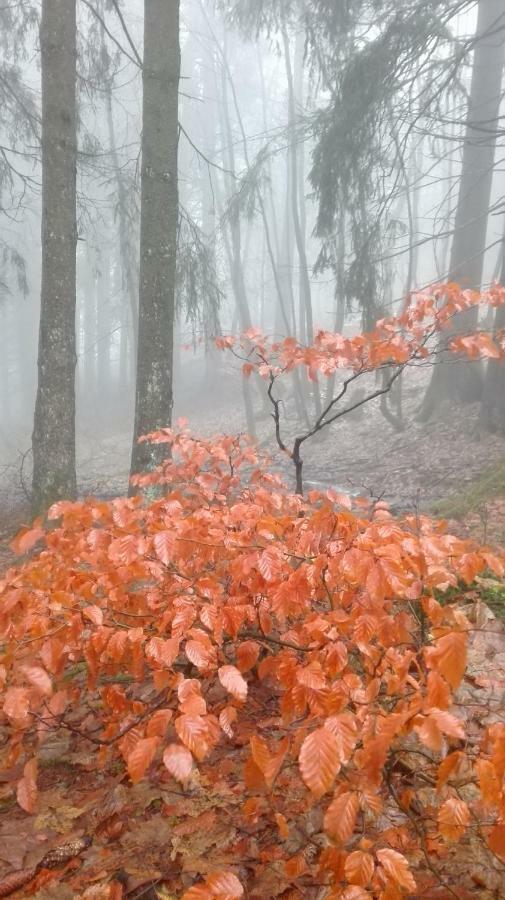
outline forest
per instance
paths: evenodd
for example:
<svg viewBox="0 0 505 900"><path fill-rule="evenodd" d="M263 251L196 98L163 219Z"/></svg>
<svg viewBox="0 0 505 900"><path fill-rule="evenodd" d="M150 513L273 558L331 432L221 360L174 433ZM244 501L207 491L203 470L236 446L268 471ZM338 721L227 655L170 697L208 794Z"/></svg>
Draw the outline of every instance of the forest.
<svg viewBox="0 0 505 900"><path fill-rule="evenodd" d="M501 900L505 893L505 155L505 0L0 0L0 898L127 900L298 900Z"/></svg>

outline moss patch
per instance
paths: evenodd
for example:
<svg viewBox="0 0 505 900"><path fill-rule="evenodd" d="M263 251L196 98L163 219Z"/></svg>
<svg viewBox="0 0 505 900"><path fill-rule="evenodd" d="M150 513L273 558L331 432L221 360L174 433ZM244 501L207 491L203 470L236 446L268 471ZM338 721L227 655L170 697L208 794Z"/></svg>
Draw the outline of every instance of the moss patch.
<svg viewBox="0 0 505 900"><path fill-rule="evenodd" d="M441 605L456 604L463 605L467 602L480 600L488 606L497 618L505 619L505 580L498 579L490 573L487 577L478 576L472 585L460 585L456 587L451 587L446 591L434 590L434 596Z"/></svg>
<svg viewBox="0 0 505 900"><path fill-rule="evenodd" d="M433 513L444 518L461 519L470 513L478 511L490 503L501 497L505 498L505 458L487 468L463 490L437 502L433 506Z"/></svg>

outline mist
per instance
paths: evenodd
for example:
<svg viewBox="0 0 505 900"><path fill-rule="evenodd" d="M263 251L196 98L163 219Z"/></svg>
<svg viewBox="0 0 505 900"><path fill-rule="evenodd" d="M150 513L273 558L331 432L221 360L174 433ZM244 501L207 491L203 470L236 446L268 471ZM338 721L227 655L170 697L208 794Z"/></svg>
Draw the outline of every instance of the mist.
<svg viewBox="0 0 505 900"><path fill-rule="evenodd" d="M410 292L449 280L479 290L500 279L503 272L503 49L500 2L430 4L425 17L415 0L385 6L377 21L371 5L300 2L279 6L187 0L180 8L180 77L178 91L176 270L169 381L173 380L172 422L184 417L195 434L250 432L284 473L286 464L276 445L266 387L255 379L243 380L241 361L214 348L214 337L239 334L252 327L277 338L292 336L309 346L319 328L351 336L371 329L379 318L399 314ZM141 224L143 4L138 0L121 3L77 3L75 408L76 486L78 495L115 496L128 490L135 416ZM2 9L1 111L0 446L2 509L7 523L25 521L33 508L32 436L37 392L42 261L43 137L39 23L42 4L23 2ZM399 508L432 504L457 490L503 455L503 403L496 388L492 400L482 394L486 368L478 362L480 386L444 383L444 359L436 378L430 368L407 372L397 395L371 401L308 443L304 476L313 483L385 498ZM325 397L326 379L320 376L318 385L287 383L281 409L286 430L294 435L318 409L316 393ZM493 309L484 324L493 331Z"/></svg>

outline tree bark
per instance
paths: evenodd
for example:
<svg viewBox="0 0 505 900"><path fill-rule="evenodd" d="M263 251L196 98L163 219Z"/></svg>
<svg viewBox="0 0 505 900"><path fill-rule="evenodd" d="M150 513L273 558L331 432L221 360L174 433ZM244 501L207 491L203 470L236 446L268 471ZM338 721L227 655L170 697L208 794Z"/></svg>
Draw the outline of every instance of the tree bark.
<svg viewBox="0 0 505 900"><path fill-rule="evenodd" d="M32 440L33 456L32 504L34 515L42 514L56 500L76 497L75 438L75 383L76 349L75 319L76 303L76 117L76 0L43 0L40 33L42 91L42 265L38 368L38 383Z"/></svg>
<svg viewBox="0 0 505 900"><path fill-rule="evenodd" d="M109 144L111 159L116 178L117 192L117 205L119 228L120 255L124 286L126 290L131 319L131 342L133 346L133 354L137 354L138 332L138 310L137 306L138 284L138 262L132 246L130 218L128 212L128 190L120 164L117 150L112 105L112 84L108 84L106 96L106 106ZM126 324L127 317L123 316L123 323Z"/></svg>
<svg viewBox="0 0 505 900"><path fill-rule="evenodd" d="M140 256L139 314L135 422L131 466L131 474L152 470L166 457L168 446L137 442L142 435L170 425L173 405L173 336L175 301L176 255L178 217L178 91L180 72L179 0L145 0L144 9L143 119L142 142Z"/></svg>
<svg viewBox="0 0 505 900"><path fill-rule="evenodd" d="M484 431L493 432L505 430L505 365L502 360L489 359L485 375L483 393L479 419L479 428ZM505 305L496 309L494 320L494 331L495 335L505 330ZM504 236L500 284L505 286L505 238Z"/></svg>
<svg viewBox="0 0 505 900"><path fill-rule="evenodd" d="M245 283L244 274L244 265L242 247L242 235L239 209L235 204L229 218L229 241L225 236L225 243L230 270L231 281L235 300L240 329L243 333L252 327L252 322ZM225 156L225 164L229 172L235 172L235 160L233 136L232 132L228 99L228 90L226 46L222 52L220 72L221 80L221 109L223 137L226 145ZM242 376L241 381L247 430L251 437L256 438L256 432L251 380ZM232 197L233 185L230 174L226 174L225 179L228 196Z"/></svg>
<svg viewBox="0 0 505 900"><path fill-rule="evenodd" d="M283 22L282 32L288 92L289 154L291 173L291 206L296 244L300 269L299 273L300 309L300 334L302 342L306 341L310 346L313 342L314 336L312 300L305 237L305 224L301 209L301 200L299 196L300 183L298 150L295 130L297 118L295 88L291 58L289 38L285 22ZM312 386L315 411L318 418L322 412L322 408L319 383L316 379Z"/></svg>
<svg viewBox="0 0 505 900"><path fill-rule="evenodd" d="M478 289L482 286L488 220L493 176L505 50L505 12L503 0L480 0L479 6L470 95L463 151L462 169L449 268L451 280L459 283L465 288ZM453 360L447 364L436 366L420 412L420 419L425 422L443 399L456 402L475 402L482 395L482 371L479 364ZM453 333L465 333L475 330L478 320L478 312L476 308L454 317Z"/></svg>

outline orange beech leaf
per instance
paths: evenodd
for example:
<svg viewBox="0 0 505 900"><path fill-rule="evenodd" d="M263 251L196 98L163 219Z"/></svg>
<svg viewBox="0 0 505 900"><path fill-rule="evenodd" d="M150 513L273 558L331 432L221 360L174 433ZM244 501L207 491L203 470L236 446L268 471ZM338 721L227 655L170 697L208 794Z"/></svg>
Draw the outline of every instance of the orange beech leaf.
<svg viewBox="0 0 505 900"><path fill-rule="evenodd" d="M97 606L91 606L85 607L82 611L83 616L95 625L100 626L103 624L103 611Z"/></svg>
<svg viewBox="0 0 505 900"><path fill-rule="evenodd" d="M40 527L36 527L22 532L13 540L11 545L15 552L21 554L25 554L35 546L41 540L45 539L46 535L45 531Z"/></svg>
<svg viewBox="0 0 505 900"><path fill-rule="evenodd" d="M179 710L182 714L194 716L205 716L207 712L207 704L203 697L195 693L189 693L186 698L179 703Z"/></svg>
<svg viewBox="0 0 505 900"><path fill-rule="evenodd" d="M188 749L180 744L171 743L165 749L163 755L163 763L171 775L185 786L189 781L193 767L193 759L192 755Z"/></svg>
<svg viewBox="0 0 505 900"><path fill-rule="evenodd" d="M464 833L470 821L470 813L467 804L463 801L457 798L450 798L441 806L438 812L438 824L441 835L448 841L457 841Z"/></svg>
<svg viewBox="0 0 505 900"><path fill-rule="evenodd" d="M218 668L218 676L221 683L230 694L239 702L244 702L247 698L248 688L247 683L237 668L231 665L227 665Z"/></svg>
<svg viewBox="0 0 505 900"><path fill-rule="evenodd" d="M353 835L359 808L359 800L358 795L354 792L345 792L338 795L332 802L325 813L324 820L324 830L330 837L345 844Z"/></svg>
<svg viewBox="0 0 505 900"><path fill-rule="evenodd" d="M139 739L128 756L127 761L128 772L131 780L134 784L138 783L144 776L154 758L159 742L158 736Z"/></svg>
<svg viewBox="0 0 505 900"><path fill-rule="evenodd" d="M347 646L341 641L335 641L328 649L326 657L326 662L325 666L330 677L334 677L345 669L348 661L348 653Z"/></svg>
<svg viewBox="0 0 505 900"><path fill-rule="evenodd" d="M153 542L155 551L157 556L164 565L168 566L173 558L176 541L174 533L171 531L163 531L155 535Z"/></svg>
<svg viewBox="0 0 505 900"><path fill-rule="evenodd" d="M339 898L339 900L370 900L370 895L368 891L361 887L356 885L350 885L334 896Z"/></svg>
<svg viewBox="0 0 505 900"><path fill-rule="evenodd" d="M257 736L252 736L250 742L253 762L262 774L268 787L271 788L281 768L289 748L289 739L286 737L279 745L276 753L271 754L267 745L264 740Z"/></svg>
<svg viewBox="0 0 505 900"><path fill-rule="evenodd" d="M434 669L444 676L453 689L458 689L466 669L467 659L467 635L462 632L452 632L437 639L434 647L426 649L426 657L428 666Z"/></svg>
<svg viewBox="0 0 505 900"><path fill-rule="evenodd" d="M262 552L257 562L258 570L267 582L272 582L280 576L282 569L282 558L280 552L272 548Z"/></svg>
<svg viewBox="0 0 505 900"><path fill-rule="evenodd" d="M207 876L205 882L194 886L187 891L182 896L182 900L211 900L212 897L216 900L237 900L244 896L244 890L239 880L233 873L224 871L218 871Z"/></svg>
<svg viewBox="0 0 505 900"><path fill-rule="evenodd" d="M408 861L402 854L392 849L387 848L377 851L377 858L388 878L398 885L406 890L411 892L416 890L416 882L410 870Z"/></svg>
<svg viewBox="0 0 505 900"><path fill-rule="evenodd" d="M264 812L264 803L262 797L250 797L243 805L241 810L244 817L252 824L256 824Z"/></svg>
<svg viewBox="0 0 505 900"><path fill-rule="evenodd" d="M108 551L109 558L113 563L127 566L137 560L139 556L140 540L140 536L127 534L112 541L109 546Z"/></svg>
<svg viewBox="0 0 505 900"><path fill-rule="evenodd" d="M289 881L293 881L301 876L307 869L307 862L303 853L299 853L285 862L284 867L284 871L286 876Z"/></svg>
<svg viewBox="0 0 505 900"><path fill-rule="evenodd" d="M25 764L23 771L23 776L17 784L17 791L16 795L19 806L26 812L30 814L34 813L36 808L38 795L36 779L38 768L36 758L33 758Z"/></svg>
<svg viewBox="0 0 505 900"><path fill-rule="evenodd" d="M241 673L249 672L255 665L259 657L260 649L260 645L254 641L245 641L238 645L236 651L237 667Z"/></svg>
<svg viewBox="0 0 505 900"><path fill-rule="evenodd" d="M179 655L179 640L175 638L168 639L164 639L157 637L152 637L145 646L145 656L147 661L152 665L157 665L167 667L171 667Z"/></svg>
<svg viewBox="0 0 505 900"><path fill-rule="evenodd" d="M438 768L437 779L437 791L440 791L450 778L451 776L456 774L464 762L466 758L464 753L460 751L455 751L447 756L440 764Z"/></svg>
<svg viewBox="0 0 505 900"><path fill-rule="evenodd" d="M219 723L223 731L229 738L233 738L233 733L232 724L236 721L238 713L235 707L228 706L223 709L219 715Z"/></svg>
<svg viewBox="0 0 505 900"><path fill-rule="evenodd" d="M199 680L195 678L184 678L177 682L177 695L180 703L186 701L189 697L194 696L201 697L201 692L202 686Z"/></svg>
<svg viewBox="0 0 505 900"><path fill-rule="evenodd" d="M375 863L373 857L368 853L358 850L349 854L345 863L345 876L350 884L366 887L371 880L375 869Z"/></svg>
<svg viewBox="0 0 505 900"><path fill-rule="evenodd" d="M502 791L500 782L494 765L489 760L479 759L475 761L475 768L477 773L479 785L483 801L486 806L496 806L500 803Z"/></svg>
<svg viewBox="0 0 505 900"><path fill-rule="evenodd" d="M244 764L243 771L244 785L248 791L255 791L260 790L265 787L265 777L263 773L252 757L249 757Z"/></svg>
<svg viewBox="0 0 505 900"><path fill-rule="evenodd" d="M341 849L330 846L322 850L318 860L318 867L321 874L329 872L331 873L335 882L343 881L345 874L345 862L347 858L347 854Z"/></svg>
<svg viewBox="0 0 505 900"><path fill-rule="evenodd" d="M499 577L503 577L505 574L505 564L503 560L499 559L496 555L491 553L488 551L482 551L481 555L488 567L493 573Z"/></svg>
<svg viewBox="0 0 505 900"><path fill-rule="evenodd" d="M25 677L40 695L45 696L51 696L53 688L51 679L45 670L38 666L24 666L22 670Z"/></svg>
<svg viewBox="0 0 505 900"><path fill-rule="evenodd" d="M427 684L427 689L426 706L429 708L436 708L444 710L449 708L451 697L450 689L444 678L435 671L431 671L428 675Z"/></svg>
<svg viewBox="0 0 505 900"><path fill-rule="evenodd" d="M173 711L169 709L159 709L148 719L146 729L146 737L154 737L156 736L162 738L166 735L167 729L173 715Z"/></svg>
<svg viewBox="0 0 505 900"><path fill-rule="evenodd" d="M505 824L499 824L490 829L488 836L488 843L491 850L505 863Z"/></svg>
<svg viewBox="0 0 505 900"><path fill-rule="evenodd" d="M353 715L349 713L345 713L330 717L325 720L324 727L332 733L336 737L337 741L340 762L343 764L348 762L355 747L358 739L356 721Z"/></svg>
<svg viewBox="0 0 505 900"><path fill-rule="evenodd" d="M186 642L184 649L185 654L188 660L199 669L206 671L213 666L214 660L214 656L212 648L207 648L199 640L190 640Z"/></svg>
<svg viewBox="0 0 505 900"><path fill-rule="evenodd" d="M340 748L336 736L326 728L319 728L307 736L302 745L299 756L299 766L302 777L306 785L318 799L331 787L340 769Z"/></svg>
<svg viewBox="0 0 505 900"><path fill-rule="evenodd" d="M3 706L3 710L6 716L13 720L18 720L21 722L29 722L30 694L26 688L12 687L6 691Z"/></svg>
<svg viewBox="0 0 505 900"><path fill-rule="evenodd" d="M505 774L505 724L495 723L489 729L489 733L492 743L492 753L491 758L494 766L499 776L503 777Z"/></svg>
<svg viewBox="0 0 505 900"><path fill-rule="evenodd" d="M279 831L280 836L284 840L288 838L290 833L289 826L285 816L279 813L275 813L275 818Z"/></svg>
<svg viewBox="0 0 505 900"><path fill-rule="evenodd" d="M461 723L457 718L445 710L441 710L433 709L425 716L416 717L415 724L415 729L418 734L421 741L428 747L433 750L439 752L442 748L442 737L445 735L459 739L464 739L465 733Z"/></svg>
<svg viewBox="0 0 505 900"><path fill-rule="evenodd" d="M183 714L175 720L175 728L179 737L182 742L194 755L198 761L202 761L209 752L208 729L206 720L203 716Z"/></svg>
<svg viewBox="0 0 505 900"><path fill-rule="evenodd" d="M309 665L309 666L303 668L299 668L296 673L297 682L310 690L318 691L323 690L326 686L326 680L324 675L320 669Z"/></svg>

